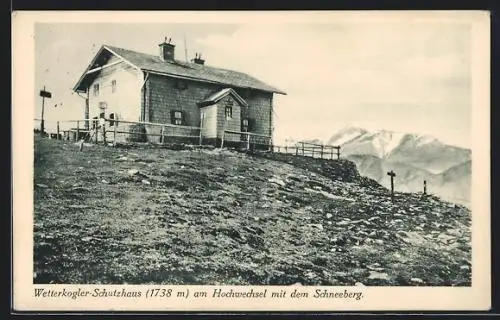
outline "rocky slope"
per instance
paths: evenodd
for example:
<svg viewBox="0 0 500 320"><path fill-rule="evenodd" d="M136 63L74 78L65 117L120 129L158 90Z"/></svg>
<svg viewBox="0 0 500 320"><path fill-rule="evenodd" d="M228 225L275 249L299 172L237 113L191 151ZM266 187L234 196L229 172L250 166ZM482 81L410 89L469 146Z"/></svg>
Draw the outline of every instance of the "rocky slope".
<svg viewBox="0 0 500 320"><path fill-rule="evenodd" d="M437 197L398 193L393 204L387 190L372 180L360 176L353 163L346 160L332 161L264 153L253 156L229 151L193 149L185 150L170 150L152 147L124 149L87 145L82 153L74 143L36 138L34 221L34 283L96 283L233 284L374 285L433 285L456 286L471 285L470 211L466 207L442 201Z"/></svg>

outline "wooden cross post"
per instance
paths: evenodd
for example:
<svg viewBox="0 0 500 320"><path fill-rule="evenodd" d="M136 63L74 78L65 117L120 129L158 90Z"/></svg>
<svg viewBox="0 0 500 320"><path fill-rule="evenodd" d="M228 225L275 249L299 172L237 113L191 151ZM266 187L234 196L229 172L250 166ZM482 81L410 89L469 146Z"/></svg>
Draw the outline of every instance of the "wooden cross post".
<svg viewBox="0 0 500 320"><path fill-rule="evenodd" d="M423 193L425 196L427 193L427 182L425 179L423 182L424 186Z"/></svg>
<svg viewBox="0 0 500 320"><path fill-rule="evenodd" d="M387 175L389 175L391 179L391 199L394 203L394 178L396 175L396 173L392 170L389 172L387 172Z"/></svg>
<svg viewBox="0 0 500 320"><path fill-rule="evenodd" d="M57 125L56 134L57 134L56 139L59 140L60 140L60 130L59 121L57 121Z"/></svg>
<svg viewBox="0 0 500 320"><path fill-rule="evenodd" d="M46 87L44 86L43 90L40 91L40 96L42 97L42 101L41 120L41 125L40 129L43 136L44 130L44 104L45 98L51 98L51 92L46 91Z"/></svg>

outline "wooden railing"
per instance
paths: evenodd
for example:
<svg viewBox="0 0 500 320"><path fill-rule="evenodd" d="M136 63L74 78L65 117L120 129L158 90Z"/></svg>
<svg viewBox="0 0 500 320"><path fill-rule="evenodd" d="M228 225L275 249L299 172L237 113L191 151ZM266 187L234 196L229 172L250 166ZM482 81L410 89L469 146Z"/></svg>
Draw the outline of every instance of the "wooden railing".
<svg viewBox="0 0 500 320"><path fill-rule="evenodd" d="M56 122L55 129L49 130L45 130L49 137L55 137L59 139L79 140L83 138L85 140L99 141L116 143L119 135L125 135L127 138L133 135L142 137L148 142L150 137L158 137L157 142L162 143L168 142L169 138L180 138L201 141L201 128L193 126L179 126L179 125L144 122L119 120L104 118L98 119L67 120L51 121L44 120L47 122ZM138 131L134 131L130 128L135 125L145 127L144 132ZM61 128L61 124L67 124L69 123L75 124L66 128ZM35 119L36 122L41 120Z"/></svg>
<svg viewBox="0 0 500 320"><path fill-rule="evenodd" d="M298 142L291 146L279 146L277 145L273 146L272 151L279 153L293 154L299 156L306 156L315 158L330 159L340 159L340 146L336 146L317 144L305 142Z"/></svg>
<svg viewBox="0 0 500 320"><path fill-rule="evenodd" d="M221 141L221 148L223 148L225 139L229 135L239 135L239 141L243 142L247 150L251 150L256 145L266 146L270 146L271 136L250 132L246 132L230 130L224 130L223 135Z"/></svg>

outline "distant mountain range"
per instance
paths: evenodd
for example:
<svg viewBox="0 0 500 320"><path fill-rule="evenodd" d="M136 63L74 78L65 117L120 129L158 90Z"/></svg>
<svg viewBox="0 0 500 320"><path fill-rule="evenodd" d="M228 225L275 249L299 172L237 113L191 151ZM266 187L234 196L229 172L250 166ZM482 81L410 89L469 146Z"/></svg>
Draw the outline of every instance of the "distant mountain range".
<svg viewBox="0 0 500 320"><path fill-rule="evenodd" d="M427 180L427 191L448 200L463 203L470 203L471 167L471 150L445 144L432 136L407 133L399 133L386 130L370 131L355 127L347 127L334 134L325 144L332 145L340 145L342 156L356 163L360 174L374 179L386 187L390 187L390 180L386 172L394 169L396 173L395 182L395 190L406 192L416 192L423 191L423 181Z"/></svg>

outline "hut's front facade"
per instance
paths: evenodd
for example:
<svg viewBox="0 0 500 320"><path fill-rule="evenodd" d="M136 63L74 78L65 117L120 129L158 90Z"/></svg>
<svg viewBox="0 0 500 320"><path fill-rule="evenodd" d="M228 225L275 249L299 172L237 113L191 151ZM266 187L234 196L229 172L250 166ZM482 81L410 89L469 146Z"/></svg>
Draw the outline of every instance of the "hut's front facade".
<svg viewBox="0 0 500 320"><path fill-rule="evenodd" d="M167 125L169 135L178 137L199 135L200 126L202 139L219 145L223 139L228 142L239 142L243 137L239 132L251 132L262 138L272 136L273 120L273 94L286 94L244 73L207 66L204 60L198 56L189 63L174 59L174 45L165 41L159 45L160 55L155 56L105 45L101 48L75 86L74 90L87 96L85 112L85 119L96 119L103 118L117 120L117 124L110 121L108 130L130 131L132 125L119 121L135 121ZM162 138L160 131L166 129L156 125L145 125L149 141L158 141ZM271 139L259 139L260 143L269 144ZM231 130L236 133L226 133Z"/></svg>

